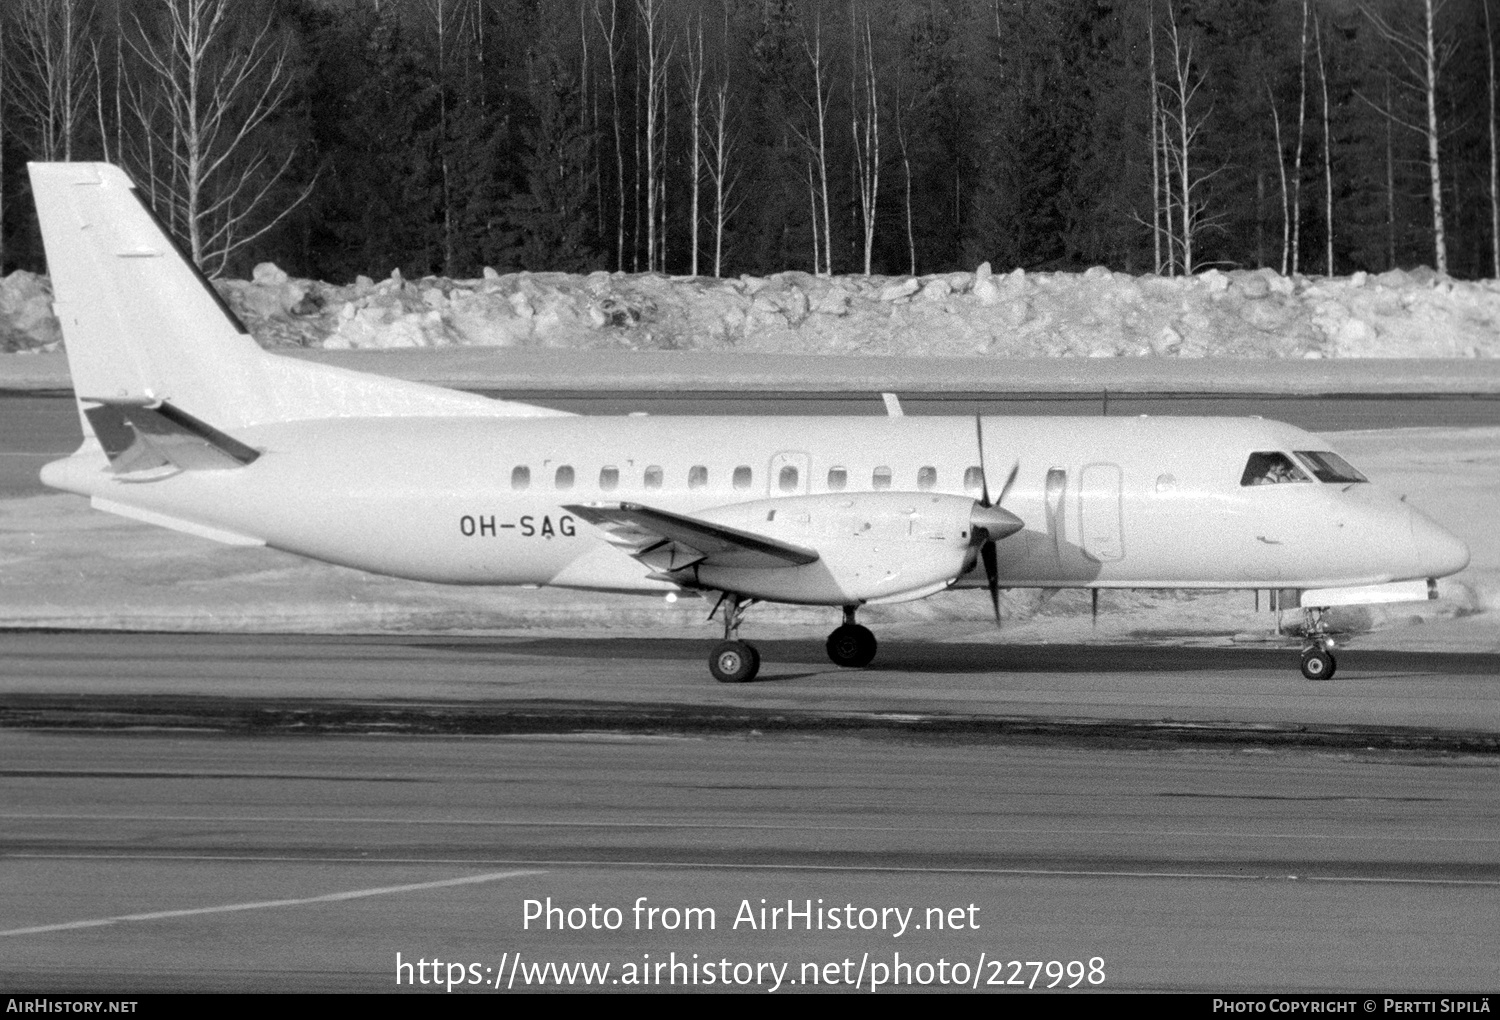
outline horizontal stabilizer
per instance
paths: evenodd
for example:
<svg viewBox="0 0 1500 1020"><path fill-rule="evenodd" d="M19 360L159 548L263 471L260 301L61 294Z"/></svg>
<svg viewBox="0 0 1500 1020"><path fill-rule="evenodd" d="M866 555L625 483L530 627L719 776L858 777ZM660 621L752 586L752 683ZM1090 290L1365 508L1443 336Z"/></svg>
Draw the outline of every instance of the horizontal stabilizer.
<svg viewBox="0 0 1500 1020"><path fill-rule="evenodd" d="M688 516L672 513L633 503L593 505L571 505L563 508L605 531L608 540L654 570L665 574L699 565L760 569L806 565L820 559L816 551Z"/></svg>
<svg viewBox="0 0 1500 1020"><path fill-rule="evenodd" d="M259 452L165 402L115 401L82 397L83 403L90 404L85 413L109 460L113 471L118 474L137 472L170 465L184 471L233 469L250 464L260 456Z"/></svg>

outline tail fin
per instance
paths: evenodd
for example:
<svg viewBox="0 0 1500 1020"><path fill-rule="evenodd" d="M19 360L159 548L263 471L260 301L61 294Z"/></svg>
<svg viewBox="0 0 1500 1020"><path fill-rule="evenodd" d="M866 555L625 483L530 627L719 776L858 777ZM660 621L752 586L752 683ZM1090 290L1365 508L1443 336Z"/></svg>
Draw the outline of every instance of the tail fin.
<svg viewBox="0 0 1500 1020"><path fill-rule="evenodd" d="M54 302L81 411L100 403L154 405L165 400L195 418L231 429L260 423L331 417L403 415L502 415L558 413L460 392L277 357L262 351L215 289L177 245L139 196L127 175L114 165L98 163L31 164L29 168L54 294Z"/></svg>

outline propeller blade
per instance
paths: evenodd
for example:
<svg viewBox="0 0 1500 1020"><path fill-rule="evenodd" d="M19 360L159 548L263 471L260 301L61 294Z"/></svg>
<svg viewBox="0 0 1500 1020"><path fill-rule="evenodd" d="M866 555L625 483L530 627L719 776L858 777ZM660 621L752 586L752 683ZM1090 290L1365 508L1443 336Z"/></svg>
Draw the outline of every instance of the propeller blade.
<svg viewBox="0 0 1500 1020"><path fill-rule="evenodd" d="M1001 626L1001 617L999 601L999 583L996 545L994 539L987 539L980 548L981 557L986 573L988 588L997 625Z"/></svg>
<svg viewBox="0 0 1500 1020"><path fill-rule="evenodd" d="M1019 460L1014 462L1007 478L996 501L997 505L1003 503L1017 477L1019 469Z"/></svg>
<svg viewBox="0 0 1500 1020"><path fill-rule="evenodd" d="M1099 601L1099 588L1091 588L1091 619L1092 625L1096 630L1098 617Z"/></svg>
<svg viewBox="0 0 1500 1020"><path fill-rule="evenodd" d="M976 431L982 492L980 503L981 507L990 508L993 504L990 499L985 468L983 441L982 419L976 414Z"/></svg>

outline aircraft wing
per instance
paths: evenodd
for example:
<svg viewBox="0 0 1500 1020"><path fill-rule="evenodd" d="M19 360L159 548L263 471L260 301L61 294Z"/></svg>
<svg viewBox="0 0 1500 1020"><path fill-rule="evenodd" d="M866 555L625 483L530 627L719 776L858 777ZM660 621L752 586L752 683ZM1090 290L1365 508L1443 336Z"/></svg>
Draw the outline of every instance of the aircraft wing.
<svg viewBox="0 0 1500 1020"><path fill-rule="evenodd" d="M806 565L820 559L816 551L685 515L676 514L634 503L590 505L568 505L565 509L601 529L611 543L657 571L667 573L702 564L753 569Z"/></svg>

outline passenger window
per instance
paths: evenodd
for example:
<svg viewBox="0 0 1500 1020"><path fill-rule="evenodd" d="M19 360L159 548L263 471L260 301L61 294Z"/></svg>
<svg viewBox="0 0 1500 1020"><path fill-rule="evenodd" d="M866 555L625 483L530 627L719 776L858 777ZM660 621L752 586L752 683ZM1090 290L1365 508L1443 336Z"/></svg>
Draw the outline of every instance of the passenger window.
<svg viewBox="0 0 1500 1020"><path fill-rule="evenodd" d="M658 489L662 488L664 475L662 467L654 465L646 467L644 474L644 487L647 489Z"/></svg>
<svg viewBox="0 0 1500 1020"><path fill-rule="evenodd" d="M846 488L848 479L847 469L841 466L837 466L829 469L827 477L827 487L829 491L842 491Z"/></svg>
<svg viewBox="0 0 1500 1020"><path fill-rule="evenodd" d="M1310 478L1303 470L1295 465L1287 455L1278 451L1252 453L1249 457L1241 479L1241 486L1277 484L1296 482L1310 482Z"/></svg>
<svg viewBox="0 0 1500 1020"><path fill-rule="evenodd" d="M599 479L599 488L603 491L611 491L617 488L619 483L619 469L614 466L606 466L601 469Z"/></svg>
<svg viewBox="0 0 1500 1020"><path fill-rule="evenodd" d="M1295 451L1297 457L1312 473L1320 482L1341 483L1359 483L1369 481L1366 477L1337 454L1327 451Z"/></svg>
<svg viewBox="0 0 1500 1020"><path fill-rule="evenodd" d="M876 490L881 490L890 489L892 485L892 470L887 466L879 466L874 469L872 476L872 488Z"/></svg>
<svg viewBox="0 0 1500 1020"><path fill-rule="evenodd" d="M688 479L688 486L691 490L705 487L708 483L708 469L704 466L699 465L690 468Z"/></svg>
<svg viewBox="0 0 1500 1020"><path fill-rule="evenodd" d="M937 483L937 472L935 467L925 466L919 469L917 480L917 486L920 491L928 491L934 489Z"/></svg>
<svg viewBox="0 0 1500 1020"><path fill-rule="evenodd" d="M779 472L778 485L780 491L788 493L796 492L798 488L799 474L797 467L793 465L784 465Z"/></svg>
<svg viewBox="0 0 1500 1020"><path fill-rule="evenodd" d="M528 466L517 466L512 470L511 481L512 489L518 491L528 489L530 482L530 471Z"/></svg>
<svg viewBox="0 0 1500 1020"><path fill-rule="evenodd" d="M570 489L574 486L575 474L573 467L565 465L558 468L555 475L555 489Z"/></svg>
<svg viewBox="0 0 1500 1020"><path fill-rule="evenodd" d="M974 495L981 494L984 488L984 474L981 466L971 466L965 469L963 484L965 491Z"/></svg>
<svg viewBox="0 0 1500 1020"><path fill-rule="evenodd" d="M751 488L753 478L752 469L747 466L739 466L735 468L732 477L732 484L735 489L740 490Z"/></svg>

